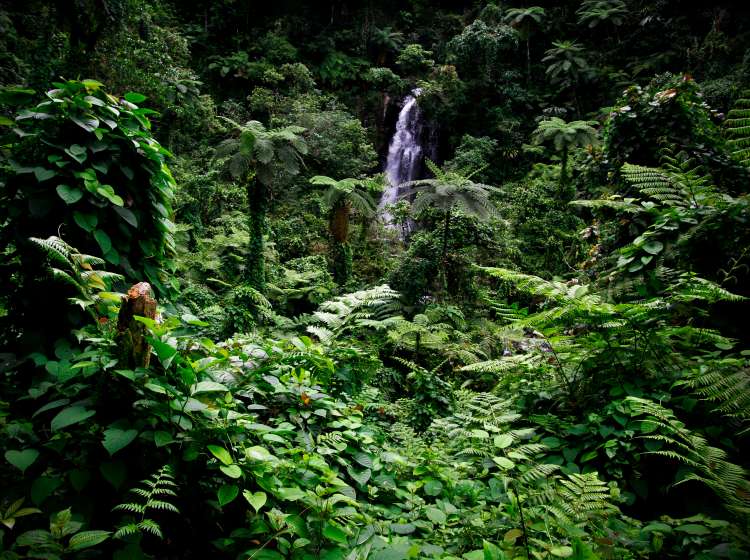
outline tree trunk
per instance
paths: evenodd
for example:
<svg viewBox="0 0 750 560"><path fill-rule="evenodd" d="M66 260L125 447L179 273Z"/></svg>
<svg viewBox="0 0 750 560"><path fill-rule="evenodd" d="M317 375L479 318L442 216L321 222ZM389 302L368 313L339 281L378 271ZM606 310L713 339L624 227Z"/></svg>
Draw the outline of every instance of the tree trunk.
<svg viewBox="0 0 750 560"><path fill-rule="evenodd" d="M529 32L527 32L526 43L527 70L527 85L529 85L531 81L531 76L530 53L530 37Z"/></svg>
<svg viewBox="0 0 750 560"><path fill-rule="evenodd" d="M568 182L567 164L568 162L568 146L564 146L561 153L561 168L560 181L561 191L564 191L567 186Z"/></svg>
<svg viewBox="0 0 750 560"><path fill-rule="evenodd" d="M156 300L151 297L151 286L145 281L132 286L128 291L127 295L123 297L122 304L118 315L116 340L121 364L128 368L149 367L151 347L146 340L147 326L133 318L139 316L154 320L156 316Z"/></svg>
<svg viewBox="0 0 750 560"><path fill-rule="evenodd" d="M331 234L334 240L339 243L346 243L348 236L350 213L350 205L346 202L338 202L333 208L329 222L329 226Z"/></svg>
<svg viewBox="0 0 750 560"><path fill-rule="evenodd" d="M247 283L261 293L265 293L265 274L264 239L268 201L268 190L266 186L255 178L247 180L246 191L249 209L248 220L248 225L250 237L245 275Z"/></svg>
<svg viewBox="0 0 750 560"><path fill-rule="evenodd" d="M339 201L333 208L329 221L329 227L331 235L331 256L334 281L341 286L345 285L350 281L352 270L352 255L351 248L348 243L348 235L350 216L350 204L345 201Z"/></svg>
<svg viewBox="0 0 750 560"><path fill-rule="evenodd" d="M447 250L448 246L449 230L451 215L451 210L447 210L445 216L443 236L442 251L442 259L444 266L447 260Z"/></svg>
<svg viewBox="0 0 750 560"><path fill-rule="evenodd" d="M443 290L446 291L448 286L447 275L447 255L450 223L451 217L451 208L446 211L444 226L442 250L442 276Z"/></svg>

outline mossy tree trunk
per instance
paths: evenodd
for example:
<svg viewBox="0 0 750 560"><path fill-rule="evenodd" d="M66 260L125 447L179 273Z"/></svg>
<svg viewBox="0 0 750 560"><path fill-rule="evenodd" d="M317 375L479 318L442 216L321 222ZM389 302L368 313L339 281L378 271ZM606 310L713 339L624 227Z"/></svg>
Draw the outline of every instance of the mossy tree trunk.
<svg viewBox="0 0 750 560"><path fill-rule="evenodd" d="M146 325L136 320L136 316L154 320L156 316L157 301L151 296L152 292L150 284L142 282L132 286L124 297L118 315L116 340L121 364L126 368L149 367L151 348L146 339L147 333Z"/></svg>
<svg viewBox="0 0 750 560"><path fill-rule="evenodd" d="M350 215L350 204L346 201L338 201L332 210L329 222L329 227L331 235L331 249L332 269L334 280L337 284L344 286L350 281L352 273L352 253L351 248L348 243L348 238Z"/></svg>

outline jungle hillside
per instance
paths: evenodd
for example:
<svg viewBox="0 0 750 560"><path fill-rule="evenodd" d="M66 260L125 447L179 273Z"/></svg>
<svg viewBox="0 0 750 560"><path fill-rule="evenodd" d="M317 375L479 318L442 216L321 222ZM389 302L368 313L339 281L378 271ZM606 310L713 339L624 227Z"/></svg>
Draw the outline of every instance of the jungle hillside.
<svg viewBox="0 0 750 560"><path fill-rule="evenodd" d="M309 560L748 560L750 551L750 3L649 0L275 0L1 0L0 16L0 559Z"/></svg>

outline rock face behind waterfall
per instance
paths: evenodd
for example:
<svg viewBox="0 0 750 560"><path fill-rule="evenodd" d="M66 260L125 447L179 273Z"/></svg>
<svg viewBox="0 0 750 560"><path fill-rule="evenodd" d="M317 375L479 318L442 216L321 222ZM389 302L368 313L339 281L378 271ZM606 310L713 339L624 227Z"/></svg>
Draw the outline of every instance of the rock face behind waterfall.
<svg viewBox="0 0 750 560"><path fill-rule="evenodd" d="M390 141L385 168L386 176L390 186L383 194L380 203L381 208L398 201L400 184L423 177L425 156L434 158L433 132L423 118L416 100L421 91L417 88L410 93L404 100L399 114L394 133ZM384 217L388 220L389 216L384 213Z"/></svg>

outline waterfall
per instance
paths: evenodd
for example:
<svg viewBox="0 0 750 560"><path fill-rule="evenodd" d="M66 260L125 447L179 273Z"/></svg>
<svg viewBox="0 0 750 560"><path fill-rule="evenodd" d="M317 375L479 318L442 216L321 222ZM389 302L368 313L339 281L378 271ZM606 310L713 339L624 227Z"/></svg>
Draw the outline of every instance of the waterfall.
<svg viewBox="0 0 750 560"><path fill-rule="evenodd" d="M405 182L417 179L423 164L423 149L421 143L421 138L424 125L417 102L417 98L422 91L416 87L404 100L403 105L398 116L395 132L390 142L385 170L389 186L383 194L379 206L382 210L386 205L396 203L400 194L399 185ZM390 221L390 215L385 211L383 215L386 221Z"/></svg>

